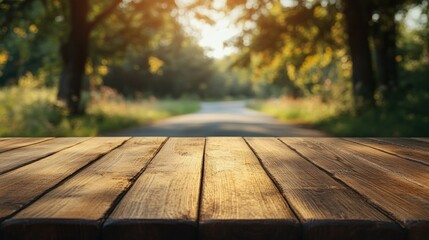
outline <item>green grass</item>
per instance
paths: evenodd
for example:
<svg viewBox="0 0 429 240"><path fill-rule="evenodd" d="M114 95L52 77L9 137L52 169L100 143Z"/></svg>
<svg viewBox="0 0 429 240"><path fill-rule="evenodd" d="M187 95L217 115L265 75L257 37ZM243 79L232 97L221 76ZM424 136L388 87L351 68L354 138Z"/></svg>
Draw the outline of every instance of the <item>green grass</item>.
<svg viewBox="0 0 429 240"><path fill-rule="evenodd" d="M66 113L55 105L55 89L49 88L21 87L15 86L6 88L0 89L0 136L95 136L105 132L113 131L129 127L146 124L154 121L172 116L193 112L199 110L199 103L195 100L188 99L170 100L160 100L153 98L137 100L127 100L113 91L105 88L102 92L95 92L85 95L87 102L87 114L83 116L73 117L67 117Z"/></svg>
<svg viewBox="0 0 429 240"><path fill-rule="evenodd" d="M346 106L336 103L325 103L315 98L295 100L286 98L270 100L256 101L248 103L248 107L271 115L281 120L293 123L305 124L317 129L327 132L335 136L380 137L394 137L429 136L429 117L427 103L429 99L429 95L418 95L421 97L417 98L412 96L399 103L381 106L373 109L369 109L362 114L357 115Z"/></svg>
<svg viewBox="0 0 429 240"><path fill-rule="evenodd" d="M273 116L283 121L296 124L310 124L312 125L323 119L327 118L334 115L338 111L339 107L338 105L331 105L322 103L318 98L304 99L299 100L288 98L282 98L278 99L262 100L257 100L248 102L246 106L255 110L263 112Z"/></svg>

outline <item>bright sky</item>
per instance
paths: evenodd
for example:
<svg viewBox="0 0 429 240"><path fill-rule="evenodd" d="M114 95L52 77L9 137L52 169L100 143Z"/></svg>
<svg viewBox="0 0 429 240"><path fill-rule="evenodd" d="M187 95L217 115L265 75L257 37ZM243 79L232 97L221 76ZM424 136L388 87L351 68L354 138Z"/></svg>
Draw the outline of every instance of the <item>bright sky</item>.
<svg viewBox="0 0 429 240"><path fill-rule="evenodd" d="M183 25L188 33L196 37L198 41L198 44L207 50L207 56L219 59L238 51L235 47L226 46L227 42L236 36L239 35L242 29L234 24L234 20L238 15L239 11L226 13L221 11L216 11L223 8L225 4L225 0L213 0L212 3L213 10L205 13L216 22L212 25L200 20L195 17L195 12L181 10L181 20ZM421 24L422 20L422 9L419 7L413 7L405 16L405 22L407 27L414 28ZM176 0L177 4L184 7L195 2L197 0ZM297 4L294 0L281 0L282 4L287 7L291 7Z"/></svg>
<svg viewBox="0 0 429 240"><path fill-rule="evenodd" d="M223 17L212 26L207 24L195 22L193 24L196 28L200 30L200 37L198 41L200 45L208 50L208 55L215 58L221 58L234 52L234 48L232 47L225 46L226 42L232 38L240 32L238 28L231 25L230 19L226 17Z"/></svg>
<svg viewBox="0 0 429 240"><path fill-rule="evenodd" d="M212 25L207 23L202 20L197 19L192 11L182 12L182 16L181 20L187 32L195 36L196 36L199 45L206 49L208 56L220 59L235 52L237 50L233 47L224 46L230 39L239 34L240 34L241 29L234 25L234 17L232 13L229 15L216 10L223 8L226 0L214 0L213 3L215 10L208 12L208 16L216 21ZM194 2L194 0L177 0L178 4L183 6Z"/></svg>

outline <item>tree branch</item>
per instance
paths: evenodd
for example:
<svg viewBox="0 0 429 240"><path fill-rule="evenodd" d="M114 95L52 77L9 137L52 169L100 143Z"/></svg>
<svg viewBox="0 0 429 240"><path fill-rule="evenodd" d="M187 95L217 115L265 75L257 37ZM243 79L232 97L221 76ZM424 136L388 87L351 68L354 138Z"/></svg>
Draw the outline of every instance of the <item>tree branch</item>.
<svg viewBox="0 0 429 240"><path fill-rule="evenodd" d="M107 17L110 15L121 2L123 0L113 0L113 2L107 7L98 15L89 23L89 28L92 29Z"/></svg>

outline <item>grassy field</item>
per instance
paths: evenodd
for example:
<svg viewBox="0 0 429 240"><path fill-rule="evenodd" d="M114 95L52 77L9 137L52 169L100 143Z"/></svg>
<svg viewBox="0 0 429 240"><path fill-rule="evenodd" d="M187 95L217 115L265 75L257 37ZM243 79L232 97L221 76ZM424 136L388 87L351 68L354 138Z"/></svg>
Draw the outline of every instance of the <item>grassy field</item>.
<svg viewBox="0 0 429 240"><path fill-rule="evenodd" d="M103 132L112 131L138 125L146 124L154 121L172 116L193 112L199 110L199 105L198 101L189 99L169 100L160 100L153 98L138 100L127 100L110 89L105 89L99 92L86 93L84 97L86 99L87 110L87 114L83 116L73 117L67 117L67 113L55 106L55 90L51 88L17 87L6 88L0 89L0 136L95 136Z"/></svg>
<svg viewBox="0 0 429 240"><path fill-rule="evenodd" d="M358 115L348 109L350 108L340 104L332 103L325 103L316 98L310 98L297 100L286 98L279 99L263 100L249 102L247 107L266 113L286 122L293 123L304 124L327 132L335 136L377 137L394 137L429 136L429 116L425 102L420 99L407 99L407 103L399 103L394 106L383 106L372 109L368 109L365 113Z"/></svg>

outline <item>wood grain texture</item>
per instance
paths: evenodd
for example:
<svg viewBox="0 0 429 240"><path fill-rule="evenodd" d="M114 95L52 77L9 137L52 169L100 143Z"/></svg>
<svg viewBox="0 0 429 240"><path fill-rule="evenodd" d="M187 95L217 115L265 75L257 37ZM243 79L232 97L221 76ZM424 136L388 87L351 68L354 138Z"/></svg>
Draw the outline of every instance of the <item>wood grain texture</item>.
<svg viewBox="0 0 429 240"><path fill-rule="evenodd" d="M242 138L208 138L206 145L202 199L200 211L200 239L299 239L299 224L291 210L274 184L268 176L251 150Z"/></svg>
<svg viewBox="0 0 429 240"><path fill-rule="evenodd" d="M395 138L382 138L372 139L362 138L364 139L358 138L349 139L349 140L357 142L397 155L401 157L420 162L426 165L429 165L429 143L428 143L413 139Z"/></svg>
<svg viewBox="0 0 429 240"><path fill-rule="evenodd" d="M246 138L246 140L259 158L290 204L301 220L303 227L303 239L350 239L348 240L372 239L376 240L380 239L404 239L404 235L399 225L394 223L381 213L370 205L352 190L337 182L326 173L298 155L277 139L273 138Z"/></svg>
<svg viewBox="0 0 429 240"><path fill-rule="evenodd" d="M419 140L414 139L410 138L377 138L377 140L382 141L388 142L399 146L403 146L412 148L416 150L428 151L429 145L425 140L424 142L425 139L428 140L428 138L423 138Z"/></svg>
<svg viewBox="0 0 429 240"><path fill-rule="evenodd" d="M328 138L319 138L315 139L307 138L303 139L295 138L282 138L282 141L294 149L316 165L322 168L358 192L369 201L398 221L407 229L408 239L425 239L429 234L429 190L425 187L410 181L406 178L398 174L391 171L387 171L371 161L368 161L354 151L352 152L342 148L343 145L341 140ZM362 146L359 151L365 151L367 147ZM417 169L409 169L411 172Z"/></svg>
<svg viewBox="0 0 429 240"><path fill-rule="evenodd" d="M429 165L424 165L414 161L410 161L403 158L392 155L373 148L350 142L345 140L339 139L334 139L326 139L326 143L330 144L334 144L342 150L349 152L353 154L362 161L371 164L379 166L382 169L392 174L395 174L409 181L429 189Z"/></svg>
<svg viewBox="0 0 429 240"><path fill-rule="evenodd" d="M14 149L34 144L52 139L53 138L9 138L2 141L0 143L0 153L8 151Z"/></svg>
<svg viewBox="0 0 429 240"><path fill-rule="evenodd" d="M30 163L36 161L54 153L77 144L89 139L87 138L57 138L51 140L23 147L6 152L0 153L0 174Z"/></svg>
<svg viewBox="0 0 429 240"><path fill-rule="evenodd" d="M385 152L407 159L429 165L429 143L427 144L427 148L424 149L422 146L418 148L414 147L414 144L407 145L399 144L394 144L390 142L378 139L366 138L346 138L346 140L362 144L379 150ZM419 141L415 140L411 140L414 141Z"/></svg>
<svg viewBox="0 0 429 240"><path fill-rule="evenodd" d="M411 138L419 141L420 141L429 143L429 138Z"/></svg>
<svg viewBox="0 0 429 240"><path fill-rule="evenodd" d="M133 179L147 164L152 158L166 138L132 138L123 145L109 153L62 184L45 195L34 203L3 223L2 229L6 238L19 239L100 239L100 225L102 220L113 205L117 197L130 186Z"/></svg>
<svg viewBox="0 0 429 240"><path fill-rule="evenodd" d="M83 143L64 150L48 157L33 163L4 174L0 176L0 205L0 221L21 209L43 193L52 188L66 178L88 164L92 162L121 144L129 138L93 138Z"/></svg>
<svg viewBox="0 0 429 240"><path fill-rule="evenodd" d="M201 138L170 138L121 201L107 220L103 228L103 239L197 239L197 220L204 147L205 140Z"/></svg>

